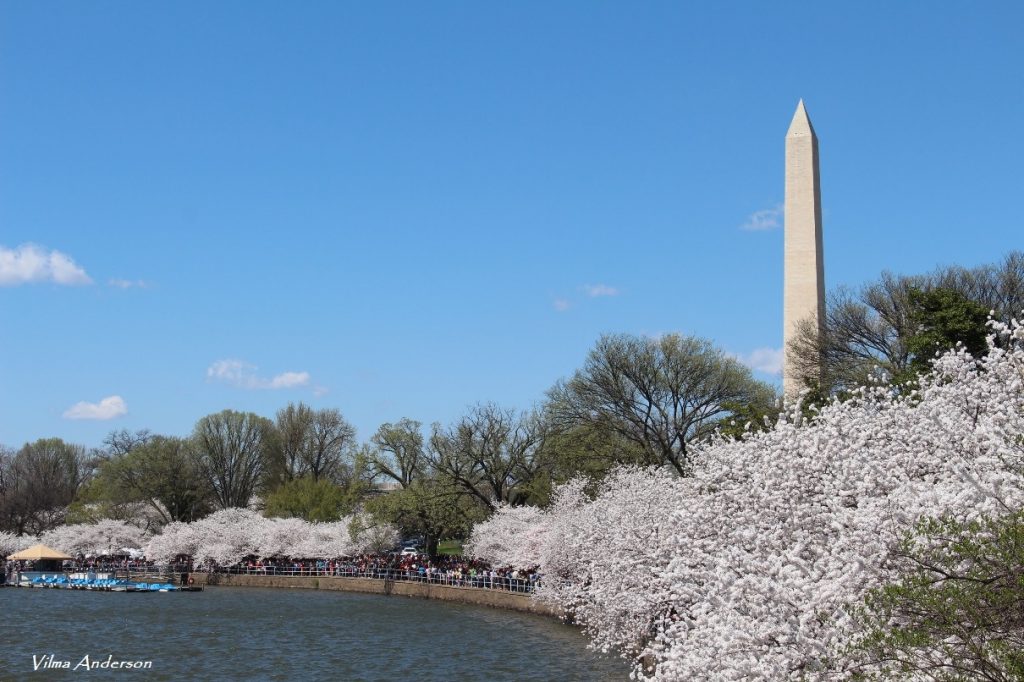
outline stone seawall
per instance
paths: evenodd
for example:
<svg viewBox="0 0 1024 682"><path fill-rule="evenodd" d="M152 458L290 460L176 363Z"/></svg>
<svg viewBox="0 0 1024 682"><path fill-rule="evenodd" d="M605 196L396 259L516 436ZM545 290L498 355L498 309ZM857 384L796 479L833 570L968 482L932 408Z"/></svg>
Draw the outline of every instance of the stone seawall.
<svg viewBox="0 0 1024 682"><path fill-rule="evenodd" d="M197 586L207 585L214 586L280 588L315 589L394 595L440 600L514 610L548 616L562 617L561 610L529 595L489 589L456 587L436 584L351 577L277 576L194 573L189 575Z"/></svg>

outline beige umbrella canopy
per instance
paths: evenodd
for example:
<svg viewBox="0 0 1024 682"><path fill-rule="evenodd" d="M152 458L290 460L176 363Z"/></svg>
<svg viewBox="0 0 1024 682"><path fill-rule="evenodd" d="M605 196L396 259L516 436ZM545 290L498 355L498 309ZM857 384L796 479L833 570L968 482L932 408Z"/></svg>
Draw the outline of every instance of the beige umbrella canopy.
<svg viewBox="0 0 1024 682"><path fill-rule="evenodd" d="M72 557L41 544L36 544L24 550L8 556L7 560L25 560L29 561L52 560L67 560L72 559Z"/></svg>

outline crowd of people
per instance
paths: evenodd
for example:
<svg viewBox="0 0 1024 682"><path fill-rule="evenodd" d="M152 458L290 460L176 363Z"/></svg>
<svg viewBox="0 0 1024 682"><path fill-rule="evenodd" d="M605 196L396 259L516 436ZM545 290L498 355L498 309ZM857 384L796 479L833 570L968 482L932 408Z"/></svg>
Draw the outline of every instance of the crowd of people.
<svg viewBox="0 0 1024 682"><path fill-rule="evenodd" d="M62 570L66 572L119 571L134 573L172 569L174 573L196 570L240 574L291 576L358 577L386 580L416 581L460 587L507 590L514 592L533 592L542 581L537 567L525 570L508 567L495 567L484 561L461 556L434 556L393 552L385 554L366 554L329 560L314 560L283 558L249 558L229 567L213 565L193 567L189 557L181 555L173 566L158 566L142 557L134 558L124 556L82 557L63 562ZM0 580L13 582L13 575L20 571L32 570L31 562L13 562L6 562Z"/></svg>
<svg viewBox="0 0 1024 682"><path fill-rule="evenodd" d="M240 574L270 575L364 577L378 579L428 582L453 586L506 590L516 592L533 592L540 583L541 577L536 567L527 570L508 567L495 567L483 561L460 556L447 556L429 557L425 554L367 554L332 560L305 560L285 558L262 559L253 557L230 567L211 567L213 571Z"/></svg>
<svg viewBox="0 0 1024 682"><path fill-rule="evenodd" d="M75 559L63 562L64 570L76 572L99 571L128 571L137 572L155 568L154 562L141 557L137 558L122 556L80 557Z"/></svg>

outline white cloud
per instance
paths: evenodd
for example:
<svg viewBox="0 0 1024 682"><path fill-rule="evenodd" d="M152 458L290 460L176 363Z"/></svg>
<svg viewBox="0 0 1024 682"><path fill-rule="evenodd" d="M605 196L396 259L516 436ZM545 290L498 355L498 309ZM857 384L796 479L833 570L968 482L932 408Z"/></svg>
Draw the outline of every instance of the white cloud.
<svg viewBox="0 0 1024 682"><path fill-rule="evenodd" d="M268 387L272 389L285 388L308 385L310 378L309 372L285 372L275 376L270 381Z"/></svg>
<svg viewBox="0 0 1024 682"><path fill-rule="evenodd" d="M584 292L590 297L606 297L617 296L620 292L617 288L603 284L588 285L581 287Z"/></svg>
<svg viewBox="0 0 1024 682"><path fill-rule="evenodd" d="M267 379L258 375L256 366L234 359L227 359L214 362L207 370L207 379L223 382L239 388L250 389L279 389L300 387L308 385L311 378L309 372L284 372Z"/></svg>
<svg viewBox="0 0 1024 682"><path fill-rule="evenodd" d="M14 249L9 249L0 245L0 286L15 286L27 283L42 282L51 282L63 285L78 285L91 284L92 280L81 266L76 264L72 258L61 252L55 250L49 251L33 244L24 244Z"/></svg>
<svg viewBox="0 0 1024 682"><path fill-rule="evenodd" d="M570 309L571 305L570 301L564 298L556 298L552 304L554 309L558 312L564 312Z"/></svg>
<svg viewBox="0 0 1024 682"><path fill-rule="evenodd" d="M778 349L765 347L756 349L748 354L731 354L735 359L754 370L768 374L778 375L782 373L783 355L783 348Z"/></svg>
<svg viewBox="0 0 1024 682"><path fill-rule="evenodd" d="M134 288L144 288L148 287L148 283L143 280L132 280L116 278L108 279L108 285L114 287L123 289Z"/></svg>
<svg viewBox="0 0 1024 682"><path fill-rule="evenodd" d="M782 220L784 212L783 205L779 204L772 208L757 211L750 215L747 220L740 228L749 231L763 231L777 229L782 225Z"/></svg>
<svg viewBox="0 0 1024 682"><path fill-rule="evenodd" d="M63 413L63 418L78 420L108 420L127 414L127 403L118 394L101 399L97 404L82 401L75 404Z"/></svg>

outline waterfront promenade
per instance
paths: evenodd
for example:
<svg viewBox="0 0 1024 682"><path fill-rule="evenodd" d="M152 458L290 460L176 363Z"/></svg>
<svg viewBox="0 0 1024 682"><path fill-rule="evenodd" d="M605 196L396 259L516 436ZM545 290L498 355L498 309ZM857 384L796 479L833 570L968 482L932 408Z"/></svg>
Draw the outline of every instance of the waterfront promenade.
<svg viewBox="0 0 1024 682"><path fill-rule="evenodd" d="M285 558L266 560L251 559L229 566L207 565L191 569L188 576L189 584L227 586L318 589L416 597L487 606L558 617L563 617L562 610L534 596L542 577L535 571L492 566L484 562L457 556L429 558L423 555L398 556L392 553L387 555L366 555L330 560L300 560Z"/></svg>
<svg viewBox="0 0 1024 682"><path fill-rule="evenodd" d="M65 562L64 572L68 577L76 571L88 570L102 573L104 578L117 579L126 584L132 581L165 582L186 590L200 590L206 586L316 589L414 597L493 607L549 616L565 617L560 609L534 596L542 578L536 571L493 567L483 562L460 557L396 556L392 555L367 555L331 560L295 560L287 558L243 561L231 566L205 565L196 567L190 562L160 565L145 561L113 561Z"/></svg>
<svg viewBox="0 0 1024 682"><path fill-rule="evenodd" d="M560 609L528 593L511 591L497 587L482 587L462 586L404 578L397 575L352 576L324 575L277 575L236 572L193 572L188 575L194 585L201 586L277 588L294 589L307 589L404 596L486 606L561 618L565 615Z"/></svg>

